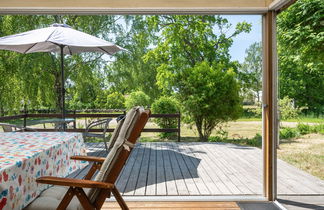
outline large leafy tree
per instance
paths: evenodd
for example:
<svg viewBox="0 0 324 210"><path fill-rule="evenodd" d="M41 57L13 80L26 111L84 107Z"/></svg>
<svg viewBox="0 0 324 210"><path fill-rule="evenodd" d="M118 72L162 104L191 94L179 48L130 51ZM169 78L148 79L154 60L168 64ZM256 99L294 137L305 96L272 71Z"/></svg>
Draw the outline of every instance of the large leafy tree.
<svg viewBox="0 0 324 210"><path fill-rule="evenodd" d="M257 42L254 42L246 51L246 56L244 61L239 70L239 74L240 80L242 84L242 89L244 93L248 92L252 92L252 93L256 98L258 103L259 101L260 103L260 92L262 89L262 50L261 43Z"/></svg>
<svg viewBox="0 0 324 210"><path fill-rule="evenodd" d="M225 122L230 119L236 119L238 116L240 101L238 94L237 82L234 78L237 67L236 63L230 61L229 48L232 44L232 38L243 32L249 32L251 25L244 22L237 24L231 34L225 33L233 27L226 19L220 16L177 15L164 15L160 16L152 16L147 19L150 27L159 34L156 48L148 52L145 58L147 61L154 60L157 64L157 83L164 93L169 95L174 94L179 98L184 107L184 111L196 125L201 140L206 141L214 128L222 122Z"/></svg>
<svg viewBox="0 0 324 210"><path fill-rule="evenodd" d="M324 2L321 0L299 0L285 11L278 16L278 46L280 78L280 98L287 96L294 99L296 105L300 107L306 107L311 111L319 114L324 111L324 64L323 60L324 56L324 28L323 24L324 10Z"/></svg>
<svg viewBox="0 0 324 210"><path fill-rule="evenodd" d="M127 49L129 53L124 53L116 55L116 60L108 65L107 64L106 78L110 91L117 91L124 94L128 94L134 91L142 91L146 94L153 100L157 98L161 95L156 83L156 70L154 67L155 63L154 60L149 60L144 63L143 56L147 54L150 49L154 47L157 34L156 34L150 30L149 25L146 19L146 16L126 16L119 21L123 23L123 29L117 34L117 39L121 45Z"/></svg>

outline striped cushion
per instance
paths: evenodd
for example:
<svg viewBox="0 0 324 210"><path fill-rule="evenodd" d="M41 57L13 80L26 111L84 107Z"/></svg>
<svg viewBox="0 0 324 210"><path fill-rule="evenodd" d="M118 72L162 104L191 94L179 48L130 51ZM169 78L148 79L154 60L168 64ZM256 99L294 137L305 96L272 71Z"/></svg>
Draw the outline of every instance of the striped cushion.
<svg viewBox="0 0 324 210"><path fill-rule="evenodd" d="M109 153L101 167L100 171L99 172L96 176L94 180L97 181L105 181L107 177L107 176L111 171L114 165L114 164L117 160L120 153L124 148L124 143L128 140L136 122L140 115L144 110L145 109L138 107L134 107L136 108L131 109L126 115L124 122L120 129L119 134L117 138L115 143L109 152ZM94 202L96 197L100 190L96 189L91 189L88 195L92 203L93 202Z"/></svg>

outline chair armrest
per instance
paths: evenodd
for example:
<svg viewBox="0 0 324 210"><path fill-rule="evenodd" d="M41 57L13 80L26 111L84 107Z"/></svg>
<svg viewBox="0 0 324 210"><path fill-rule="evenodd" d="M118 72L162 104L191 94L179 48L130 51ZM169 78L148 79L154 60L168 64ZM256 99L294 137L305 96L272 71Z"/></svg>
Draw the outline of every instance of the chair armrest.
<svg viewBox="0 0 324 210"><path fill-rule="evenodd" d="M101 157L89 156L71 156L70 159L74 160L87 161L92 162L96 162L103 163L105 159L106 158Z"/></svg>
<svg viewBox="0 0 324 210"><path fill-rule="evenodd" d="M96 181L79 179L65 178L48 176L44 176L44 177L37 178L36 181L37 183L48 184L64 186L76 187L85 188L95 188L110 189L114 188L114 184L109 183L101 182Z"/></svg>

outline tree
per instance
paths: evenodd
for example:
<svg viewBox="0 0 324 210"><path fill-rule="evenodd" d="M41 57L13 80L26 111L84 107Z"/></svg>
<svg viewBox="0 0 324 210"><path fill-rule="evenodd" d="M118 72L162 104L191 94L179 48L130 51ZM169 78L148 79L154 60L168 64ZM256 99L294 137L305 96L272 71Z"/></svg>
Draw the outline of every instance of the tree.
<svg viewBox="0 0 324 210"><path fill-rule="evenodd" d="M110 93L107 97L106 106L106 108L111 109L121 109L125 108L125 98L121 93L117 92L112 92L114 93Z"/></svg>
<svg viewBox="0 0 324 210"><path fill-rule="evenodd" d="M117 39L121 45L129 51L128 53L116 54L116 61L107 66L106 77L107 82L111 90L121 92L123 95L137 90L142 91L146 94L153 100L159 97L161 94L156 83L156 74L157 74L154 60L149 60L144 63L143 57L150 49L155 44L156 34L152 33L149 27L149 25L144 16L126 16L120 20L125 22L124 26L121 30L119 34L117 34Z"/></svg>
<svg viewBox="0 0 324 210"><path fill-rule="evenodd" d="M219 126L223 123L232 120L238 119L242 110L241 99L239 95L239 86L236 80L236 75L232 69L224 70L222 66L215 63L211 66L205 61L198 64L193 68L184 69L184 71L178 75L179 83L179 94L178 96L186 112L186 113L195 124L201 141L208 141L208 138L215 127Z"/></svg>
<svg viewBox="0 0 324 210"><path fill-rule="evenodd" d="M130 93L130 94L125 100L125 106L127 110L128 110L134 107L134 106L138 106L149 107L150 105L150 97L143 92L141 91L137 91Z"/></svg>
<svg viewBox="0 0 324 210"><path fill-rule="evenodd" d="M321 0L299 0L285 11L278 16L278 47L279 63L280 97L282 98L286 96L293 99L297 107L306 107L311 111L319 114L324 112L324 64L323 60L324 56L324 31L323 27L324 7L324 2Z"/></svg>
<svg viewBox="0 0 324 210"><path fill-rule="evenodd" d="M219 16L177 15L148 16L148 21L151 28L160 34L157 40L157 47L149 52L145 57L146 61L153 60L157 63L157 83L165 95L176 95L184 106L185 112L196 125L201 141L207 141L212 130L220 123L238 117L240 100L238 93L238 85L234 78L237 67L236 63L230 61L229 48L233 42L232 38L241 33L250 31L251 25L244 22L237 24L233 33L229 34L226 33L231 27L227 20Z"/></svg>
<svg viewBox="0 0 324 210"><path fill-rule="evenodd" d="M240 80L242 83L242 91L245 92L250 92L250 91L256 96L257 100L257 102L260 102L260 92L262 89L262 48L261 43L257 42L254 42L246 51L246 56L244 61L240 68L239 75Z"/></svg>

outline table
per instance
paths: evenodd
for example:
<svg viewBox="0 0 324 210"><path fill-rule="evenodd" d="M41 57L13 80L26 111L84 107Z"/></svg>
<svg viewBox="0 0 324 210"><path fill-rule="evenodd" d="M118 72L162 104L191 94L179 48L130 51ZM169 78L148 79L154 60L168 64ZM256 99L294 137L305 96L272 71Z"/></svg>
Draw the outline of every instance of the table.
<svg viewBox="0 0 324 210"><path fill-rule="evenodd" d="M59 129L63 126L61 125L72 123L70 122L75 122L75 119L73 118L64 118L66 119L58 118L47 118L49 119L33 120L29 120L27 121L27 125L35 125L39 124L54 123L55 125L55 129Z"/></svg>
<svg viewBox="0 0 324 210"><path fill-rule="evenodd" d="M81 133L51 132L10 132L8 133L0 133L0 210L20 209L26 206L36 198L41 192L49 187L49 185L37 184L35 179L42 176L55 176L64 177L76 170L84 167L88 163L72 160L70 160L70 156L77 155L86 155L86 150Z"/></svg>

